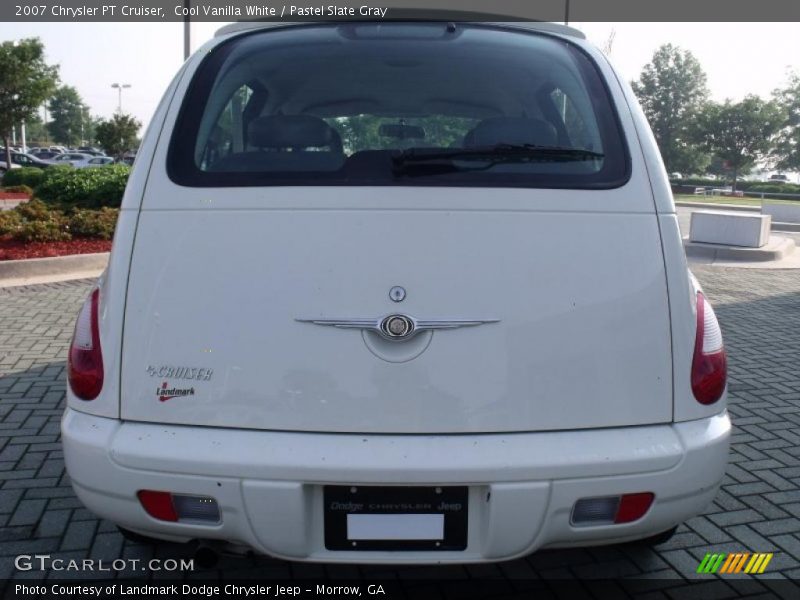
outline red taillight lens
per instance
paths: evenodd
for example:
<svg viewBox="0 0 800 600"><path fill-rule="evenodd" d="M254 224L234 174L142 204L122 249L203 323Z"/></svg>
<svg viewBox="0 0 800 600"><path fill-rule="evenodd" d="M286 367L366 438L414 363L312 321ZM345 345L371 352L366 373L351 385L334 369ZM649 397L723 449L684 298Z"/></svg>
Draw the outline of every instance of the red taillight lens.
<svg viewBox="0 0 800 600"><path fill-rule="evenodd" d="M626 494L621 497L614 521L617 524L633 522L641 518L646 514L653 502L655 494L647 492L643 493Z"/></svg>
<svg viewBox="0 0 800 600"><path fill-rule="evenodd" d="M720 399L725 389L727 373L726 357L720 328L712 307L701 292L697 292L697 326L691 376L691 384L693 393L697 401L707 405L715 402Z"/></svg>
<svg viewBox="0 0 800 600"><path fill-rule="evenodd" d="M156 519L175 522L178 521L178 516L175 510L171 493L162 491L140 490L137 494L139 500L143 507L149 515Z"/></svg>
<svg viewBox="0 0 800 600"><path fill-rule="evenodd" d="M95 289L86 300L78 316L73 337L68 356L68 377L70 388L77 397L86 400L93 400L98 396L102 388L104 375L99 333L98 313L99 309L99 290Z"/></svg>

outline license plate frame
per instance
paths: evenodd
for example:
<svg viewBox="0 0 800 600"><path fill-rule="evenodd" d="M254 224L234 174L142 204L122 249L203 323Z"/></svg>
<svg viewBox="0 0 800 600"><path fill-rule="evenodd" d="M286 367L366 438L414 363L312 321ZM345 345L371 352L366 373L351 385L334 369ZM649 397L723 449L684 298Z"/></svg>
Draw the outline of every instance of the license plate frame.
<svg viewBox="0 0 800 600"><path fill-rule="evenodd" d="M325 548L329 550L339 551L464 551L467 546L468 524L468 488L464 486L440 486L436 487L416 486L323 486ZM358 515L362 525L369 522L369 515L399 515L399 519L374 519L377 526L382 521L401 522L406 515L410 524L415 524L426 530L440 521L431 515L441 515L443 523L440 539L364 539L362 533L358 539L349 538L348 515Z"/></svg>

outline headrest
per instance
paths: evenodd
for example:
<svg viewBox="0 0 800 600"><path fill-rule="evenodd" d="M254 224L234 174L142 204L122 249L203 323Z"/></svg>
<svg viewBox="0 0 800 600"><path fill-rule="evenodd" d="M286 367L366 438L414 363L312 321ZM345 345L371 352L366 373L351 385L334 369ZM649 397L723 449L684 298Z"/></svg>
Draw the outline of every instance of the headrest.
<svg viewBox="0 0 800 600"><path fill-rule="evenodd" d="M248 129L248 141L251 146L258 148L292 148L296 149L328 147L332 152L342 152L342 143L339 134L322 119L308 115L273 115L259 117L250 122Z"/></svg>
<svg viewBox="0 0 800 600"><path fill-rule="evenodd" d="M552 125L543 120L518 117L497 117L483 120L465 136L464 143L466 147L489 146L499 144L529 144L543 146L556 146L558 139L556 130Z"/></svg>

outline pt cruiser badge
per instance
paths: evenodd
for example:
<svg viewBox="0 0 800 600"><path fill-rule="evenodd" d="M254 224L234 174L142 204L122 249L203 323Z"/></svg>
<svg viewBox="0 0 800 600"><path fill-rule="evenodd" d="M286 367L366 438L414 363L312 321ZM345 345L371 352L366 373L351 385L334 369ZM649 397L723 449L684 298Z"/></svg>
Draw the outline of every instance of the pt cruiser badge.
<svg viewBox="0 0 800 600"><path fill-rule="evenodd" d="M176 379L185 379L203 381L209 381L213 375L213 370L209 368L204 368L181 366L162 365L158 366L148 365L146 368L147 373L152 377Z"/></svg>
<svg viewBox="0 0 800 600"><path fill-rule="evenodd" d="M438 319L418 320L410 316L399 314L393 314L382 318L364 319L329 319L297 318L296 321L341 328L361 329L375 332L385 339L392 341L404 341L412 338L418 333L428 330L447 329L476 326L501 321L497 319Z"/></svg>

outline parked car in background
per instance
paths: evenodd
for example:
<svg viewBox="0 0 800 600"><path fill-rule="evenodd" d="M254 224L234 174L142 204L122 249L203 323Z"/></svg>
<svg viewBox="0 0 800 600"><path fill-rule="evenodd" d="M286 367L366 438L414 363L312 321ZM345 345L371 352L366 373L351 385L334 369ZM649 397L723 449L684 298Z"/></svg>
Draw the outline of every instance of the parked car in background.
<svg viewBox="0 0 800 600"><path fill-rule="evenodd" d="M98 156L100 157L95 157L88 161L85 167L98 167L106 165L113 164L115 160L111 157L103 156Z"/></svg>
<svg viewBox="0 0 800 600"><path fill-rule="evenodd" d="M31 167L46 168L52 164L48 162L30 154L20 153L12 153L12 162L24 167Z"/></svg>
<svg viewBox="0 0 800 600"><path fill-rule="evenodd" d="M70 164L75 167L79 168L87 166L90 160L94 158L92 155L83 153L63 153L49 160L50 163L56 165Z"/></svg>
<svg viewBox="0 0 800 600"><path fill-rule="evenodd" d="M768 182L775 183L785 183L789 182L789 179L787 175L783 174L774 174L769 177Z"/></svg>
<svg viewBox="0 0 800 600"><path fill-rule="evenodd" d="M12 162L9 168L8 164L5 159L5 152L0 155L0 176L6 172L7 170L12 169L20 168L20 165L14 163L12 157Z"/></svg>
<svg viewBox="0 0 800 600"><path fill-rule="evenodd" d="M47 161L52 159L63 154L60 152L54 151L47 149L43 149L31 153L31 155L41 160Z"/></svg>
<svg viewBox="0 0 800 600"><path fill-rule="evenodd" d="M726 400L726 359L718 320L686 262L676 210L659 151L631 86L577 30L552 23L455 23L432 22L231 24L185 63L154 115L127 186L107 271L80 309L68 355L67 405L61 423L64 458L72 486L85 507L134 536L196 542L206 550L248 547L284 559L320 562L435 564L508 560L547 548L663 540L711 503L726 472L731 427Z"/></svg>
<svg viewBox="0 0 800 600"><path fill-rule="evenodd" d="M89 154L95 156L105 156L104 152L96 148L83 146L85 147L80 147L75 150L82 153Z"/></svg>

